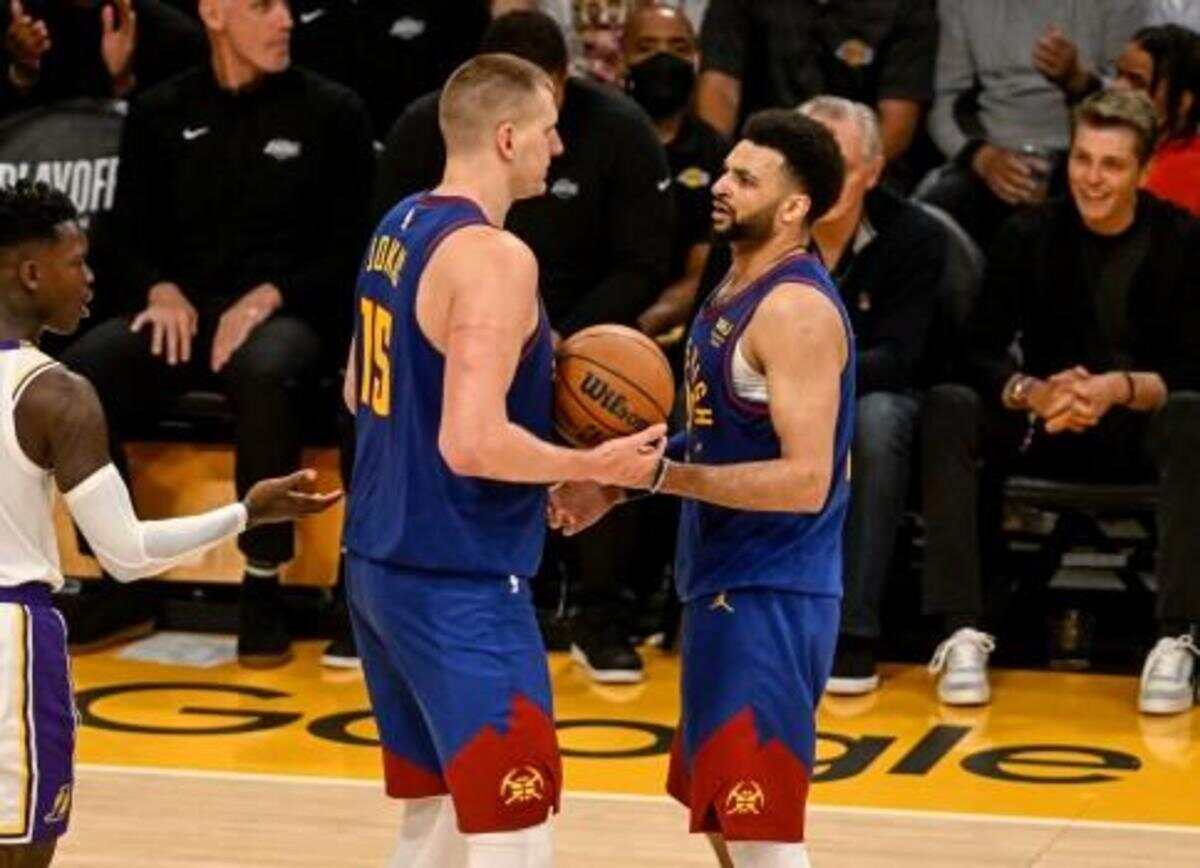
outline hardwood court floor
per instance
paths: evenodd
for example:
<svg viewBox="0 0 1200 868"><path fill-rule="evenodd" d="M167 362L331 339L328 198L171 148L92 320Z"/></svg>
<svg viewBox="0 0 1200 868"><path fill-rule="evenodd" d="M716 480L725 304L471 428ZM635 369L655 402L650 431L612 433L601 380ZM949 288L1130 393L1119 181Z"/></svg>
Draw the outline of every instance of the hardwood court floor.
<svg viewBox="0 0 1200 868"><path fill-rule="evenodd" d="M1159 720L1140 718L1133 709L1135 678L1003 671L994 675L995 703L985 710L951 711L938 706L920 667L888 667L882 692L862 700L826 699L819 717L821 739L808 830L814 865L827 866L1200 866L1200 713ZM201 669L124 661L113 653L76 659L75 673L84 723L80 737L75 814L55 865L85 868L269 866L383 866L397 827L399 808L381 795L374 735L360 675L322 671L316 662L319 646L306 642L291 665L275 672L252 672L230 665ZM559 868L713 865L703 842L686 834L683 810L660 795L671 725L677 713L677 660L650 649L646 684L603 689L587 682L561 654L550 657L569 795L555 829Z"/></svg>

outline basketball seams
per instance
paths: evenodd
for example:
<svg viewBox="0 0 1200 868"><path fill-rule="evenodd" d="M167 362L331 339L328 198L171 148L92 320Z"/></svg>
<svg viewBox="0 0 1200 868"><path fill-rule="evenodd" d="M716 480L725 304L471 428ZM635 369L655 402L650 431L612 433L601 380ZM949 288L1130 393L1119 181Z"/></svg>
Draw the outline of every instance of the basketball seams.
<svg viewBox="0 0 1200 868"><path fill-rule="evenodd" d="M613 437L625 436L625 432L615 429L609 424L592 413L591 408L577 396L571 388L560 388L556 390L556 400L559 395L565 395L570 398L571 402L580 408L587 417ZM562 427L556 422L555 427L563 434Z"/></svg>
<svg viewBox="0 0 1200 868"><path fill-rule="evenodd" d="M639 334L630 335L622 331L608 330L587 334L588 330L584 331L571 336L567 339L574 344L583 344L600 338L615 339L631 344L654 359L655 363L661 367L670 381L674 382L674 375L667 360L661 350L651 339Z"/></svg>
<svg viewBox="0 0 1200 868"><path fill-rule="evenodd" d="M624 374L593 358L575 353L570 353L558 356L560 363L573 359L577 359L592 365L619 379L623 383L638 393L659 413L663 420L668 419L669 413L665 411L657 400L637 384L632 381Z"/></svg>

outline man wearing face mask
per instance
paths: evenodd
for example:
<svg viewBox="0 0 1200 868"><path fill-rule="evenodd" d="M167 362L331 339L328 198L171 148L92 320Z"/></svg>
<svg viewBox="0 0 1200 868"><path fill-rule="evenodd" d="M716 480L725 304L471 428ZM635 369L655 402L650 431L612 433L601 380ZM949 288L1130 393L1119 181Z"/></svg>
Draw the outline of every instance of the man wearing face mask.
<svg viewBox="0 0 1200 868"><path fill-rule="evenodd" d="M691 111L699 52L694 27L681 9L655 2L635 10L627 21L623 38L624 81L626 91L646 110L664 147L673 180L671 189L677 218L672 238L669 283L657 300L638 317L639 329L654 338L688 322L709 248L712 181L721 174L722 161L728 150L728 141Z"/></svg>

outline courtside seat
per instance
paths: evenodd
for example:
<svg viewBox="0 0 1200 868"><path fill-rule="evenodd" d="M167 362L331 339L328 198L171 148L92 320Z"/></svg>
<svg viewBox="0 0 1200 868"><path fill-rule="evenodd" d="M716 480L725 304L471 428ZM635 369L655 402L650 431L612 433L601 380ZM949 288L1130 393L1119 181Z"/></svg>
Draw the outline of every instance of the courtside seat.
<svg viewBox="0 0 1200 868"><path fill-rule="evenodd" d="M140 433L126 445L134 503L143 519L163 518L213 509L234 499L234 451L232 447L233 414L223 394L213 392L191 391L178 398L152 427ZM281 571L284 583L328 587L336 581L340 553L343 507L340 503L331 510L296 523L296 558ZM342 488L337 431L340 382L331 377L319 384L304 409L305 449L302 456L302 465L317 470L319 490ZM165 573L163 578L188 582L240 582L246 564L232 539ZM81 553L70 517L59 498L55 516L62 567L65 575L81 578L99 577L100 568L94 559Z"/></svg>
<svg viewBox="0 0 1200 868"><path fill-rule="evenodd" d="M1050 511L1081 511L1101 517L1113 516L1120 517L1136 513L1153 513L1157 502L1157 485L1151 484L1065 482L1039 478L1019 476L1007 480L1005 491L1006 501L1014 505L1046 509Z"/></svg>

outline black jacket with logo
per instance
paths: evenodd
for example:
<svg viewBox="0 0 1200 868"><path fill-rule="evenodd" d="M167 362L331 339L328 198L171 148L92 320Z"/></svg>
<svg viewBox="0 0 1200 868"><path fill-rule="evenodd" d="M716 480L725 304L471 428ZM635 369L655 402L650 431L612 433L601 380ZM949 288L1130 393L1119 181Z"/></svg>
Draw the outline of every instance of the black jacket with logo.
<svg viewBox="0 0 1200 868"><path fill-rule="evenodd" d="M209 67L197 67L159 86L132 103L123 136L115 214L120 241L127 311L142 308L149 288L160 281L176 282L204 316L217 314L251 288L268 281L280 287L286 309L327 328L332 315L339 323L349 318L356 268L363 251L373 163L369 122L360 99L346 88L297 67L269 77L252 89L236 94L219 88Z"/></svg>
<svg viewBox="0 0 1200 868"><path fill-rule="evenodd" d="M558 126L565 152L553 161L548 174L546 195L514 204L506 225L532 248L539 261L540 288L552 324L563 336L598 322L632 323L664 286L669 265L673 218L670 177L666 156L650 122L636 102L610 88L571 77L568 81ZM416 100L394 125L387 138L381 161L375 208L377 217L405 196L437 185L444 167L445 151L438 125L438 92Z"/></svg>
<svg viewBox="0 0 1200 868"><path fill-rule="evenodd" d="M458 65L474 54L490 18L487 0L294 0L291 4L294 21L292 52L294 61L355 90L362 96L370 113L375 134L382 137L411 101L441 86Z"/></svg>

